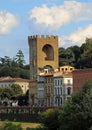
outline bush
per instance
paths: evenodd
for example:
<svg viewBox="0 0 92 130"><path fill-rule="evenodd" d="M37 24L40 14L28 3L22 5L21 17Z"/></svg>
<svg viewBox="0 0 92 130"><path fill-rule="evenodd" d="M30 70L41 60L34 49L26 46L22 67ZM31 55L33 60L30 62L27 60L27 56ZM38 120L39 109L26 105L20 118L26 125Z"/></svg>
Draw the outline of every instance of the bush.
<svg viewBox="0 0 92 130"><path fill-rule="evenodd" d="M42 124L43 122L43 125L47 128L49 129L47 130L54 130L52 129L57 130L59 127L59 122L58 118L59 114L59 109L49 109L45 111L46 112L41 113L41 118L40 116L41 122Z"/></svg>
<svg viewBox="0 0 92 130"><path fill-rule="evenodd" d="M10 122L5 122L0 126L0 130L22 130L22 128L20 124L16 125Z"/></svg>
<svg viewBox="0 0 92 130"><path fill-rule="evenodd" d="M69 100L67 100L67 101L64 105L62 110L59 115L60 126L60 130L92 130L92 80L88 81L87 81L85 85L83 85L82 89L77 93L73 94Z"/></svg>

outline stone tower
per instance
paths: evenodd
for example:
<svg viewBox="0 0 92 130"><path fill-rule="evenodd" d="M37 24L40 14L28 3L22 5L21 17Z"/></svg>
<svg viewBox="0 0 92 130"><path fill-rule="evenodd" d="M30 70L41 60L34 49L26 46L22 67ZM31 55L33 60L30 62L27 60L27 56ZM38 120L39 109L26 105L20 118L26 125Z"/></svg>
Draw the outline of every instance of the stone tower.
<svg viewBox="0 0 92 130"><path fill-rule="evenodd" d="M42 35L42 36L37 35L35 36L28 36L29 50L30 67L30 79L36 79L36 76L40 74L38 73L42 73L40 72L43 71L43 68L47 68L46 67L50 69L51 67L51 70L54 70L58 68L58 36L46 36Z"/></svg>

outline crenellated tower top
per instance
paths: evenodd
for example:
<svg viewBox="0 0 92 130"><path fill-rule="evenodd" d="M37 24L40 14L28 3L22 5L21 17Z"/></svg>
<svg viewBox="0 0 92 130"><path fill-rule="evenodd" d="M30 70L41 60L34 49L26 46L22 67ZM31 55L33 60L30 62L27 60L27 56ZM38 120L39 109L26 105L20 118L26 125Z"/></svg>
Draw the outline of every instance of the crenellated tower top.
<svg viewBox="0 0 92 130"><path fill-rule="evenodd" d="M34 35L32 36L28 36L28 39L31 39L29 40L34 39L58 39L58 36L50 35L52 36L46 35L47 36L41 35Z"/></svg>

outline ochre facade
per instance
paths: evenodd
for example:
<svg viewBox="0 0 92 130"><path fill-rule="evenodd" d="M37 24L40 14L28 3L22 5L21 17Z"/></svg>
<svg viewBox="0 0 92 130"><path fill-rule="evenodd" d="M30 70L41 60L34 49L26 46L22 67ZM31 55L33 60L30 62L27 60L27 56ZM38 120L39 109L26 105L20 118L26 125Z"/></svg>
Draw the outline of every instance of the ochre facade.
<svg viewBox="0 0 92 130"><path fill-rule="evenodd" d="M53 69L54 70L58 68L58 36L46 36L42 35L42 36L37 35L35 36L28 36L29 50L30 55L29 53L30 58L29 56L30 62L30 79L36 79L37 75L39 75L40 71L47 66Z"/></svg>

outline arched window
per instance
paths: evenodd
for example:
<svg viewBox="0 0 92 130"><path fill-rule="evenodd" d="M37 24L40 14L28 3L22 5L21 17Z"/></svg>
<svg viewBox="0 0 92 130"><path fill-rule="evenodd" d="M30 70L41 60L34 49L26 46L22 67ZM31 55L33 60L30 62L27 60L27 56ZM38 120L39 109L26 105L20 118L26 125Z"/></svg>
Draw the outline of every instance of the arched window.
<svg viewBox="0 0 92 130"><path fill-rule="evenodd" d="M42 49L42 50L46 55L45 60L54 60L54 51L52 46L48 44L46 44Z"/></svg>

